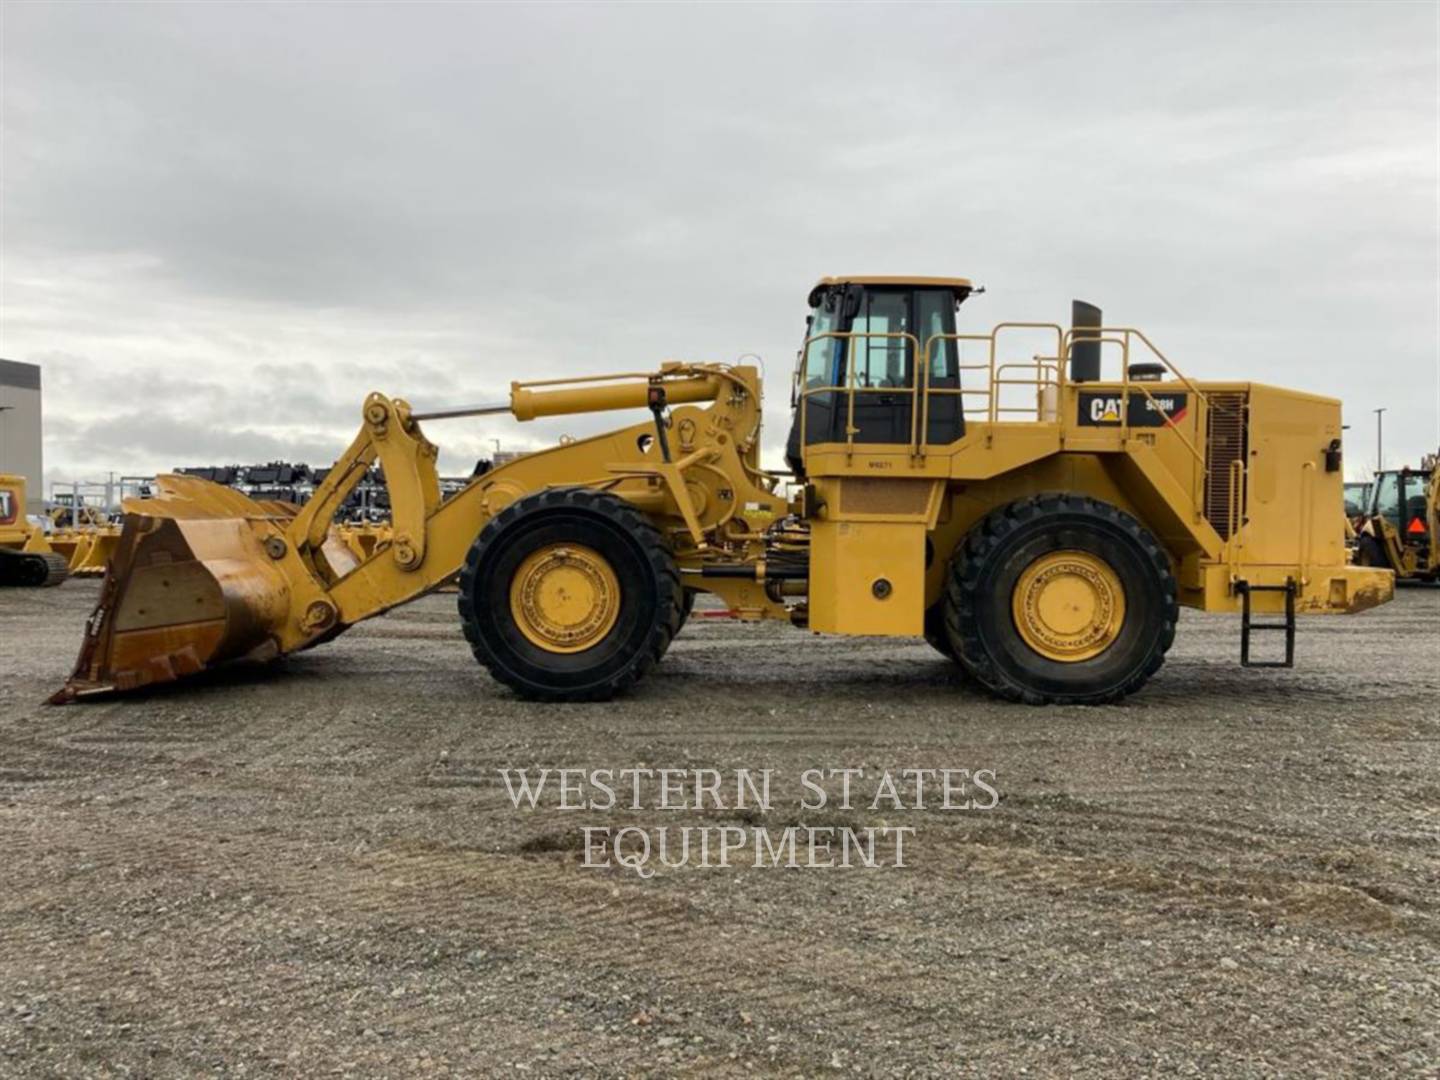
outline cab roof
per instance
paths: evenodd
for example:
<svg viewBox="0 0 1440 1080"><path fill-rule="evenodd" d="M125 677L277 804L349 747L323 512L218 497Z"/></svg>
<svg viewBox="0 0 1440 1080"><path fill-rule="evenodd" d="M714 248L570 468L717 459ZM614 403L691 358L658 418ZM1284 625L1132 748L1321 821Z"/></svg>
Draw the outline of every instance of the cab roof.
<svg viewBox="0 0 1440 1080"><path fill-rule="evenodd" d="M898 275L841 275L821 278L816 288L847 284L866 285L888 285L928 287L945 287L970 290L973 286L969 279L954 277L917 277Z"/></svg>

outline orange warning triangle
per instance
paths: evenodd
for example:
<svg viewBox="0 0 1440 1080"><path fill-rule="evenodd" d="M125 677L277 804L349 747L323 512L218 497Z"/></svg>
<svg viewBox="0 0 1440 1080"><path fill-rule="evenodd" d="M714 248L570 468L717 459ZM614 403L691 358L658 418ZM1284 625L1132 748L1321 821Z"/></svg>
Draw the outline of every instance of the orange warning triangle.
<svg viewBox="0 0 1440 1080"><path fill-rule="evenodd" d="M1424 524L1419 516L1415 516L1409 524L1407 528L1407 533L1412 534L1424 534L1426 531Z"/></svg>

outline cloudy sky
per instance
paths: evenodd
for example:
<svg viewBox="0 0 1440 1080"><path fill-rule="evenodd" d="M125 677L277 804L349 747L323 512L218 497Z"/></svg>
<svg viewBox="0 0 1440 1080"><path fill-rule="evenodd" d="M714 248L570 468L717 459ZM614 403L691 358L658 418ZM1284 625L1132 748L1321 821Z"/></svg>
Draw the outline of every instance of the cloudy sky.
<svg viewBox="0 0 1440 1080"><path fill-rule="evenodd" d="M967 5L39 4L4 2L0 356L44 365L49 478L86 478L235 460L329 461L354 433L363 394L377 388L425 406L502 397L510 379L645 368L667 358L727 360L758 352L770 376L768 447L779 446L807 288L822 273L966 274L989 287L962 312L972 330L1006 319L1064 320L1075 295L1103 305L1109 323L1141 326L1188 374L1283 383L1345 399L1352 472L1374 464L1374 408L1386 406L1386 459L1415 458L1440 442L1436 5ZM516 449L616 422L614 417L527 425L490 418L430 425L448 471L462 472L497 439Z"/></svg>

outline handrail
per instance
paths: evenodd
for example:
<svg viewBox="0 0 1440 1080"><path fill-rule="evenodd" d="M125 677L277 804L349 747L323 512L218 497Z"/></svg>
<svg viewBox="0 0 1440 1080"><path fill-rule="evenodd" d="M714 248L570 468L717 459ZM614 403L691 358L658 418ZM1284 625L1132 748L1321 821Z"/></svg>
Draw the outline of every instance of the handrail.
<svg viewBox="0 0 1440 1080"><path fill-rule="evenodd" d="M957 341L956 360L957 374L967 370L986 371L985 393L988 398L986 413L986 419L990 422L997 422L999 410L997 396L994 392L998 341L1001 332L1007 330L1046 330L1055 332L1057 353L1062 348L1064 331L1060 324L1039 322L1011 321L996 324L988 334L971 333L935 334L926 339L925 356L928 383L929 362L932 345L938 341ZM986 362L982 364L960 364L958 343L964 341L984 341L988 345ZM1063 386L1063 369L1060 380Z"/></svg>
<svg viewBox="0 0 1440 1080"><path fill-rule="evenodd" d="M855 382L855 350L846 349L846 383L844 387L829 385L802 389L800 394L801 412L801 446L806 445L804 400L813 393L844 391L847 397L846 436L847 457L853 455L854 437L858 430L854 425L855 392L859 391L910 395L912 405L912 442L915 436L914 424L919 387L913 383L908 387L856 387ZM806 337L801 348L801 367L808 361L807 350L812 342L828 338L844 340L879 338L898 338L906 340L914 346L913 356L918 364L921 358L921 348L917 336L908 332L847 332L828 331Z"/></svg>
<svg viewBox="0 0 1440 1080"><path fill-rule="evenodd" d="M1122 344L1123 354L1122 379L1129 382L1130 336L1138 338L1155 358L1159 360L1170 373L1208 406L1208 397L1164 355L1142 331L1129 327L1072 328L1065 332L1064 355L1070 356L1077 334L1082 335L1081 340L1087 342ZM1122 338L1103 338L1104 334L1123 335Z"/></svg>
<svg viewBox="0 0 1440 1080"><path fill-rule="evenodd" d="M1300 512L1299 583L1302 587L1309 583L1309 566L1312 553L1313 531L1315 462L1306 460L1301 467L1302 476L1300 498L1301 508Z"/></svg>
<svg viewBox="0 0 1440 1080"><path fill-rule="evenodd" d="M1194 445L1184 432L1160 407L1156 399L1142 383L1135 383L1153 406L1167 427L1173 430L1201 467L1202 476L1208 473L1204 456ZM1127 430L1123 437L1128 438L1128 395L1122 395L1122 421ZM1128 379L1125 387L1128 391Z"/></svg>
<svg viewBox="0 0 1440 1080"><path fill-rule="evenodd" d="M1202 477L1209 474L1204 456L1182 430L1159 405L1158 401L1143 382L1130 378L1131 335L1138 337L1172 374L1209 407L1209 398L1173 365L1141 332L1132 328L1080 327L1066 331L1064 347L1067 355L1071 353L1078 337L1086 343L1119 345L1121 350L1121 399L1120 418L1122 439L1128 440L1130 436L1129 407L1130 394L1132 387L1140 391L1167 427L1174 431L1200 467Z"/></svg>
<svg viewBox="0 0 1440 1080"><path fill-rule="evenodd" d="M1229 534L1227 541L1230 546L1231 581L1235 580L1239 577L1240 550L1242 543L1244 500L1245 464L1242 458L1236 457L1229 464L1231 487L1229 495L1230 509Z"/></svg>
<svg viewBox="0 0 1440 1080"><path fill-rule="evenodd" d="M1063 327L1055 323L1017 321L997 323L989 333L936 333L921 342L917 335L905 331L825 332L804 338L797 376L801 445L807 445L806 404L809 397L822 392L846 395L845 436L847 456L853 455L856 435L855 400L858 393L882 393L908 396L911 407L909 447L912 457L924 457L929 447L930 395L945 394L959 397L961 416L966 414L965 398L984 397L983 415L989 423L1013 422L1002 418L1014 414L1032 413L1037 420L1045 419L1044 390L1053 386L1059 394L1070 383L1068 362L1078 341L1120 347L1121 439L1131 438L1129 407L1132 392L1138 391L1150 404L1166 427L1174 431L1199 466L1202 479L1209 474L1204 454L1164 409L1146 384L1130 377L1131 355L1139 344L1208 409L1211 399L1139 330L1132 327ZM909 345L914 364L908 386L880 387L858 385L858 349L847 349L842 383L806 386L809 345L825 339L897 339ZM1029 360L998 361L999 337L1006 330L1042 330L1055 333L1055 353L1034 353ZM932 387L932 359L941 342L955 342L956 387ZM1000 389L1006 386L1033 386L1037 392L1034 405L1006 405L1001 402ZM961 363L960 346L966 341L985 342L987 352L982 362ZM966 371L983 372L982 387L959 385ZM1064 411L1053 418L1063 430L1074 423ZM1032 373L1026 377L1006 377L1021 370Z"/></svg>

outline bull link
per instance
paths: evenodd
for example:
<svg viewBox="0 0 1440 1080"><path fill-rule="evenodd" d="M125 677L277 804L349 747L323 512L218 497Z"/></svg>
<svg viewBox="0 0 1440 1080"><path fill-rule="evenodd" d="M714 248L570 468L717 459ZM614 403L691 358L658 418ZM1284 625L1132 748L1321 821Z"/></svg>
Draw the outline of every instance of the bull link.
<svg viewBox="0 0 1440 1080"><path fill-rule="evenodd" d="M700 520L698 511L686 485L684 475L687 470L695 466L709 463L719 458L719 452L710 446L695 451L674 462L667 461L651 466L635 466L611 465L606 468L612 473L627 476L648 476L658 478L668 490L692 540L699 551L707 550L706 530Z"/></svg>
<svg viewBox="0 0 1440 1080"><path fill-rule="evenodd" d="M287 531L297 549L303 549L319 577L333 583L334 578L316 565L316 554L321 551L331 520L352 490L378 459L383 470L390 495L395 537L389 549L394 564L403 571L414 571L424 563L428 516L441 503L437 466L438 448L424 438L407 402L372 392L362 407L362 427L344 456L331 471Z"/></svg>

